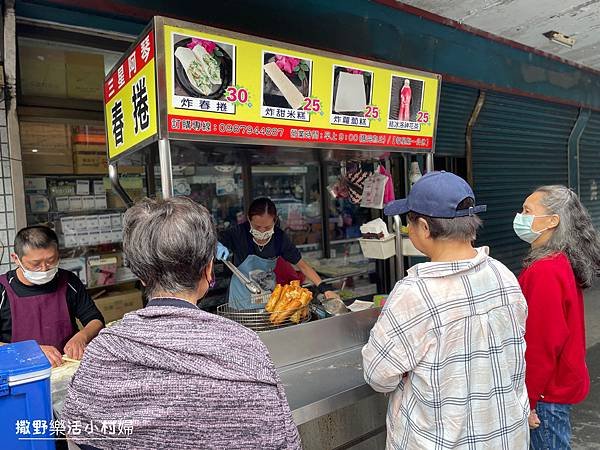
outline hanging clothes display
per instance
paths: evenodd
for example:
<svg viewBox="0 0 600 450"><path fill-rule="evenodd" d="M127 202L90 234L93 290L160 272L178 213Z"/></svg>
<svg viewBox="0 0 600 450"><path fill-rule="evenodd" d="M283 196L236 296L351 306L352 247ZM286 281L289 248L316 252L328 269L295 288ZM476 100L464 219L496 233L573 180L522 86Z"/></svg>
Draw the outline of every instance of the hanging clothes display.
<svg viewBox="0 0 600 450"><path fill-rule="evenodd" d="M384 205L390 202L395 200L395 196L393 180L391 174L383 165L379 165L379 173L387 177L387 182L385 186L384 196L383 201Z"/></svg>

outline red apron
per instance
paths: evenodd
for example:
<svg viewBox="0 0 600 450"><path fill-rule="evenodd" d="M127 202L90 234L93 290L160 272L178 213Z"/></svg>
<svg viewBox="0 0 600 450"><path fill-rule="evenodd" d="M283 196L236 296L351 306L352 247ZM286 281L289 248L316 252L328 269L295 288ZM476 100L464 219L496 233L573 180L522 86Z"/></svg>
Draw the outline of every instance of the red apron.
<svg viewBox="0 0 600 450"><path fill-rule="evenodd" d="M305 277L303 273L297 270L286 260L282 257L278 257L276 265L274 271L276 278L276 283L283 285L288 284L294 280L298 280L303 284Z"/></svg>
<svg viewBox="0 0 600 450"><path fill-rule="evenodd" d="M40 345L47 345L56 347L63 354L65 344L73 337L74 331L68 308L66 296L68 287L67 274L63 272L59 272L56 292L26 297L19 297L15 292L9 282L7 274L0 276L0 283L4 288L10 304L12 325L12 343L26 340L35 340Z"/></svg>

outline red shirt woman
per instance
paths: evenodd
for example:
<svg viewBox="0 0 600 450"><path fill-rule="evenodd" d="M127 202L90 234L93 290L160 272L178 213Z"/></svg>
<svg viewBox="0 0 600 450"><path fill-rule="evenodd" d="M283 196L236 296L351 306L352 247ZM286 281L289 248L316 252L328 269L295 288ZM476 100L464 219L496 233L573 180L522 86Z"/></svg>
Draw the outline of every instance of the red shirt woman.
<svg viewBox="0 0 600 450"><path fill-rule="evenodd" d="M545 186L537 190L526 199L522 213L517 214L514 221L515 232L523 240L531 244L531 250L525 261L525 268L519 278L529 309L526 325L526 382L530 403L531 449L559 448L570 448L571 429L570 424L571 405L581 402L588 394L590 383L585 357L586 352L583 289L590 287L594 279L600 272L600 241L588 213L574 192L563 186Z"/></svg>

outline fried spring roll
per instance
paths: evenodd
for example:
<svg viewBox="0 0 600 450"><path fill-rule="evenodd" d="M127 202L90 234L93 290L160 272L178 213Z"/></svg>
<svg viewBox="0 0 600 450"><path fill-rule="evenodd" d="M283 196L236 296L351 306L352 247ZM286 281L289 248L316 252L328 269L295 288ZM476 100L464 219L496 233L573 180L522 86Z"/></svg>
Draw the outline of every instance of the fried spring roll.
<svg viewBox="0 0 600 450"><path fill-rule="evenodd" d="M312 295L309 290L304 290L300 298L300 303L301 301L302 306L307 306L310 302L312 299Z"/></svg>
<svg viewBox="0 0 600 450"><path fill-rule="evenodd" d="M284 289L282 285L278 284L277 284L266 305L265 308L266 311L271 312L273 311L274 307L279 300L283 290Z"/></svg>
<svg viewBox="0 0 600 450"><path fill-rule="evenodd" d="M270 321L275 325L279 325L280 324L295 313L302 305L299 300L293 300L287 305L286 309L278 312L274 312L270 317Z"/></svg>
<svg viewBox="0 0 600 450"><path fill-rule="evenodd" d="M287 301L287 295L291 288L289 285L285 285L282 289L278 299L272 304L272 309L266 311L271 312L277 311L281 309L280 304L285 304Z"/></svg>

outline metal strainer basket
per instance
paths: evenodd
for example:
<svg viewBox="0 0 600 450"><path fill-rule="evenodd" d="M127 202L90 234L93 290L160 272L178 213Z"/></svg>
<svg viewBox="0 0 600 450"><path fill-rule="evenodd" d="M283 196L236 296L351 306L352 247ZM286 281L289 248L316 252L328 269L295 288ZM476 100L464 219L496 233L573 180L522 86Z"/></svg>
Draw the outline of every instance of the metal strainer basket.
<svg viewBox="0 0 600 450"><path fill-rule="evenodd" d="M305 313L298 323L303 323L310 320L309 305L292 310L278 311L274 312L280 314L285 312L288 317L280 323L275 324L271 320L272 313L268 312L264 309L251 309L241 310L230 307L228 303L217 307L217 314L234 321L248 328L258 332L263 331L267 331L285 327L298 324L290 319L300 311L305 310Z"/></svg>

